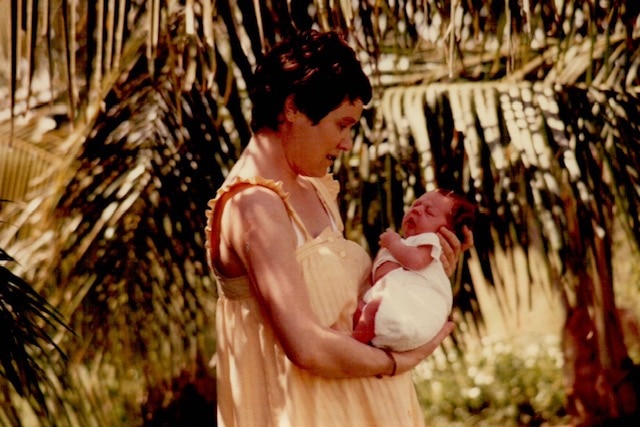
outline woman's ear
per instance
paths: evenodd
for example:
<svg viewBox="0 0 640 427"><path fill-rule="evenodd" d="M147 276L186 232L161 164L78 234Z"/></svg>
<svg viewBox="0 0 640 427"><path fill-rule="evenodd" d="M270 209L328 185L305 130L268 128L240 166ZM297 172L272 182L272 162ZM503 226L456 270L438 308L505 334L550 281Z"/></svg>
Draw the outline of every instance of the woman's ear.
<svg viewBox="0 0 640 427"><path fill-rule="evenodd" d="M295 117L299 112L299 110L295 103L294 97L293 93L285 98L283 113L286 120L290 122L294 121Z"/></svg>

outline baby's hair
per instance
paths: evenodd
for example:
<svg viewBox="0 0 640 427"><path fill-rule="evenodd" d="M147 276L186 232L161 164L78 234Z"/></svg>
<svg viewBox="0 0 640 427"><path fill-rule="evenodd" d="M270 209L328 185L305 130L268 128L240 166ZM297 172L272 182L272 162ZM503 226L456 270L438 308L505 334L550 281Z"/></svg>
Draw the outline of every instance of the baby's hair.
<svg viewBox="0 0 640 427"><path fill-rule="evenodd" d="M460 241L464 244L465 236L463 230L464 226L467 226L471 231L476 221L476 214L477 210L475 205L461 195L454 192L455 191L440 188L435 191L452 200L453 202L453 206L449 216L449 222L453 230Z"/></svg>

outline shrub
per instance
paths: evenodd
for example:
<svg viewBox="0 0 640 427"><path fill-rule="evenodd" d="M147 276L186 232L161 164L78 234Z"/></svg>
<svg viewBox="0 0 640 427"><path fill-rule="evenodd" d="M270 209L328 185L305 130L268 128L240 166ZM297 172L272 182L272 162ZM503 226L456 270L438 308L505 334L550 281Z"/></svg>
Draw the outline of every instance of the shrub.
<svg viewBox="0 0 640 427"><path fill-rule="evenodd" d="M566 424L568 420L564 411L565 396L562 378L563 359L557 336L546 336L532 341L519 342L485 339L479 344L459 352L454 349L440 350L420 365L416 371L416 382L419 398L429 425L492 426L532 426Z"/></svg>

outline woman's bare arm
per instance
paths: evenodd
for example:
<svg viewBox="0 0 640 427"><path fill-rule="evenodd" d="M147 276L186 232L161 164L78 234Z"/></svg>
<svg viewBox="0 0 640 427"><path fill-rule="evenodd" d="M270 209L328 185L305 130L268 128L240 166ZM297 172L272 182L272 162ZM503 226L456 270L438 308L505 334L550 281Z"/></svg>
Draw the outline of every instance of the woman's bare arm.
<svg viewBox="0 0 640 427"><path fill-rule="evenodd" d="M274 331L286 354L293 363L318 375L330 377L359 377L390 373L391 361L383 351L359 342L347 335L330 328L323 327L313 313L301 269L295 258L296 237L286 210L279 196L268 190L258 188L245 190L232 198L226 205L222 220L225 229L230 231L229 235L223 237L223 244L228 244L241 260L255 288L255 292L264 314L273 325ZM435 350L440 343L451 331L446 324L441 334L427 345L405 353L397 353L398 373L410 370Z"/></svg>

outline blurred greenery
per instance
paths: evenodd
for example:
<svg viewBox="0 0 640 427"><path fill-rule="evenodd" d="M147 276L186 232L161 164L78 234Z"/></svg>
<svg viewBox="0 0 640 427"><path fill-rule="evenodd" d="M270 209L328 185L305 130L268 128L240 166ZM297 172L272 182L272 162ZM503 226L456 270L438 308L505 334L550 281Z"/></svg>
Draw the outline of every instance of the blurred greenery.
<svg viewBox="0 0 640 427"><path fill-rule="evenodd" d="M417 371L417 389L428 425L493 426L520 426L559 425L568 423L568 417L564 408L566 399L562 379L563 356L557 336L550 335L534 339L525 336L518 340L486 338L474 345L469 345L462 354L451 347L446 353L440 351L420 365Z"/></svg>
<svg viewBox="0 0 640 427"><path fill-rule="evenodd" d="M397 223L405 205L423 191L439 185L459 190L478 203L483 214L474 249L455 276L457 319L466 333L484 330L484 316L475 291L483 283L502 296L518 287L515 299L502 298L490 309L505 315L528 311L526 295L542 282L565 315L584 309L587 313L562 331L586 345L563 350L565 379L582 368L592 369L594 376L566 381L567 412L590 395L595 377L603 380L598 402L572 414L578 422L606 422L622 413L640 415L632 374L621 333L625 323L617 307L629 302L611 251L615 217L630 248L621 257L636 253L640 239L640 75L640 2L628 0L603 2L538 0L517 2L467 1L355 1L99 0L0 0L0 61L0 197L16 202L1 209L0 246L15 258L10 275L28 283L58 311L76 335L59 325L51 335L69 359L46 351L21 356L17 366L41 366L49 381L21 376L44 400L34 400L0 378L0 423L10 426L65 426L170 425L183 416L212 417L215 395L213 376L215 285L207 270L203 235L205 202L212 197L249 137L247 88L256 59L276 41L294 31L311 27L341 32L358 53L377 93L355 136L354 151L335 165L343 190L340 200L348 236L375 252L378 232ZM451 386L474 391L459 404L466 415L499 398L459 377ZM539 391L524 369L513 374L525 398L522 408L536 407ZM475 352L464 334L455 337L461 352L453 362L470 364L465 351ZM526 366L527 355L517 351L499 360L506 366ZM586 367L574 365L585 354L590 356ZM546 416L557 414L553 396ZM636 400L634 407L617 406L626 399ZM552 363L541 355L534 365ZM481 267L472 275L470 260ZM496 382L507 374L495 371Z"/></svg>
<svg viewBox="0 0 640 427"><path fill-rule="evenodd" d="M513 319L498 319L508 324L504 328L488 329L481 336L462 326L463 345L457 348L449 341L430 358L419 365L415 373L416 385L427 425L437 427L455 427L560 426L572 425L571 419L566 410L567 399L564 378L564 357L561 346L561 335L543 318L533 325L515 326ZM617 273L616 297L622 316L626 342L630 356L636 364L640 363L640 266L640 257L618 228L613 248L613 268ZM495 302L482 307L486 317L500 310ZM545 315L544 309L536 311L538 315ZM551 301L546 310L553 310ZM538 287L533 292L542 292Z"/></svg>

